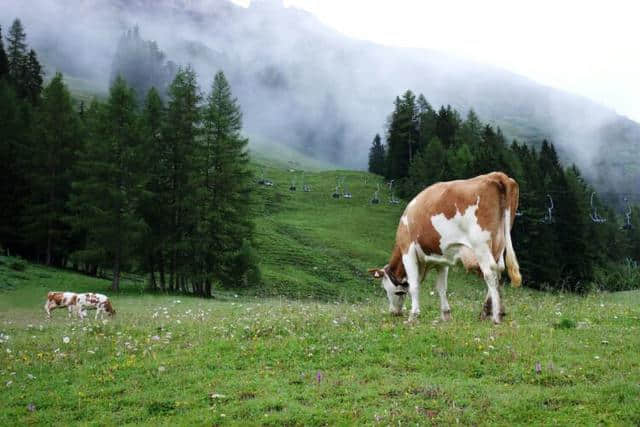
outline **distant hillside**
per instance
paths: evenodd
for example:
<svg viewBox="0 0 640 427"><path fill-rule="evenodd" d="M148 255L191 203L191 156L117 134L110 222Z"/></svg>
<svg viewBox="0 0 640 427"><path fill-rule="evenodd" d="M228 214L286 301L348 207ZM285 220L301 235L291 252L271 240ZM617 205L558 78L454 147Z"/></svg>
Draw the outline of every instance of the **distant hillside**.
<svg viewBox="0 0 640 427"><path fill-rule="evenodd" d="M640 125L587 99L542 86L530 80L497 68L428 50L392 48L348 38L324 26L310 14L291 8L284 8L275 1L257 1L247 10L224 0L111 0L107 1L71 0L60 2L49 0L11 1L3 6L3 27L16 15L24 20L29 39L51 66L75 77L95 82L96 88L103 90L107 86L117 40L126 29L138 23L144 38L156 40L169 59L181 64L193 64L206 88L218 68L225 71L243 108L246 130L267 140L281 141L310 155L351 167L364 167L368 148L375 132L382 132L395 97L408 89L424 94L432 105L450 104L462 112L473 107L482 119L500 126L506 135L534 145L546 137L556 144L565 162L576 162L602 193L615 193L621 197L633 191L632 200L640 201Z"/></svg>

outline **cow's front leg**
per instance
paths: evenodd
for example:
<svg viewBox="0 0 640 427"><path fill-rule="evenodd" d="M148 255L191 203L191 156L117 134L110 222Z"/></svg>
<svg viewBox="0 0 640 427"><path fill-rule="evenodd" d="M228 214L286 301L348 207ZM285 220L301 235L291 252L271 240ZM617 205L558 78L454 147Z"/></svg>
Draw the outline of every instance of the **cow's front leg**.
<svg viewBox="0 0 640 427"><path fill-rule="evenodd" d="M420 275L421 271L413 245L411 245L407 254L403 255L403 264L405 268L407 280L409 285L409 292L411 299L411 310L409 318L409 321L415 321L420 314L419 299L419 293Z"/></svg>
<svg viewBox="0 0 640 427"><path fill-rule="evenodd" d="M441 317L443 321L449 321L451 318L451 310L448 301L447 297L448 273L448 266L443 266L438 269L438 273L436 281L436 285L440 300Z"/></svg>

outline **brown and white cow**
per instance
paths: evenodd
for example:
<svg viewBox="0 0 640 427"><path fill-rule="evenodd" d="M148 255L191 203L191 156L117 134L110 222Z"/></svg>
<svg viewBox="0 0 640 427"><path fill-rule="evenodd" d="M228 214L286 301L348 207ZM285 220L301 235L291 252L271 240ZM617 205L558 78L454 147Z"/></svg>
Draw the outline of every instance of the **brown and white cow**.
<svg viewBox="0 0 640 427"><path fill-rule="evenodd" d="M111 317L116 313L112 306L111 302L107 296L99 293L81 293L83 294L78 294L76 303L78 308L78 314L81 319L86 316L86 309L96 309L96 314L95 318L97 321L99 314L108 313Z"/></svg>
<svg viewBox="0 0 640 427"><path fill-rule="evenodd" d="M498 290L499 278L506 265L512 285L517 288L521 283L519 267L512 245L510 234L518 204L519 187L515 180L500 172L494 172L470 179L436 183L419 193L407 206L400 220L396 235L396 242L389 262L384 268L369 270L375 278L382 278L382 284L387 293L392 314L401 314L405 295L409 293L411 300L411 311L409 320L414 320L419 314L419 285L430 268L437 270L436 286L440 297L441 315L443 320L449 320L451 316L450 306L446 297L448 269L461 259L467 268L478 267L489 287L484 307L484 315L491 315L494 323L500 323L500 298Z"/></svg>
<svg viewBox="0 0 640 427"><path fill-rule="evenodd" d="M76 307L77 299L78 295L73 292L59 292L53 291L47 293L47 299L45 304L44 309L47 315L47 318L51 318L51 310L59 308L68 308L68 317L70 318L73 311L76 311L77 305Z"/></svg>

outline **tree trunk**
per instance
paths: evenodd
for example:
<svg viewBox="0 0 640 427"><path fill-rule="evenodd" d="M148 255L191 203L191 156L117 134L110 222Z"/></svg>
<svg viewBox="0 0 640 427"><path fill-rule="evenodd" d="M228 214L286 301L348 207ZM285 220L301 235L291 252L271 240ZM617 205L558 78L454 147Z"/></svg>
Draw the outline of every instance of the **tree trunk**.
<svg viewBox="0 0 640 427"><path fill-rule="evenodd" d="M120 256L121 258L120 248L118 248L115 259L114 271L113 272L112 291L115 292L119 292L120 272Z"/></svg>
<svg viewBox="0 0 640 427"><path fill-rule="evenodd" d="M164 261L164 253L162 248L161 248L159 256L159 266L158 264L160 279L160 286L162 291L165 292L166 288L165 276Z"/></svg>

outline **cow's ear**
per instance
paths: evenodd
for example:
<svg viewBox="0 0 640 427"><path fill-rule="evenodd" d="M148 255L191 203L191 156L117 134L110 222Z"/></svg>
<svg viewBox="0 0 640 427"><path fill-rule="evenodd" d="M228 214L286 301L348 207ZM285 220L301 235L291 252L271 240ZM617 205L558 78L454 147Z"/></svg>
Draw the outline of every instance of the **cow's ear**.
<svg viewBox="0 0 640 427"><path fill-rule="evenodd" d="M372 268L373 269L368 269L368 272L375 278L382 278L384 275L384 269Z"/></svg>

